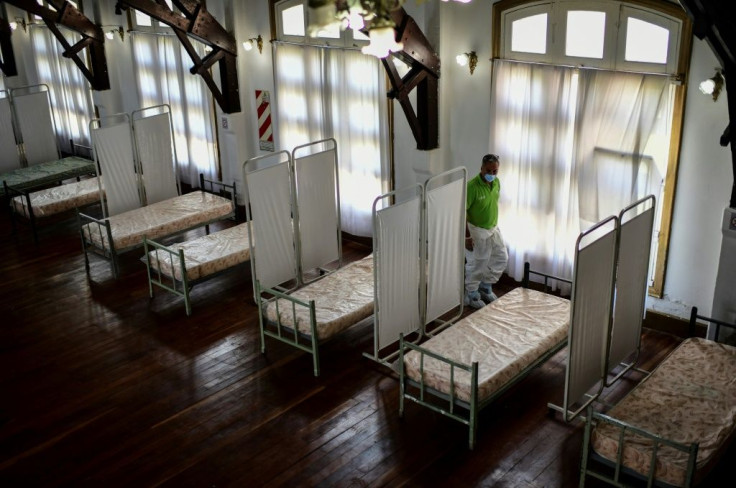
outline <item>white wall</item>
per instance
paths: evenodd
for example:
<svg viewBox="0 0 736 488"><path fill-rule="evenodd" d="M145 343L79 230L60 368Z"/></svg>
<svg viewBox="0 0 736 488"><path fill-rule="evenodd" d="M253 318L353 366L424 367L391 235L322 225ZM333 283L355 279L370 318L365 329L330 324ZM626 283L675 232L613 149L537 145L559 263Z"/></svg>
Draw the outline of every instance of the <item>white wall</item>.
<svg viewBox="0 0 736 488"><path fill-rule="evenodd" d="M678 178L663 300L651 300L651 308L680 316L689 316L689 308L697 305L701 314L710 315L721 244L721 221L724 208L728 206L733 179L730 148L719 146L719 138L728 123L727 94L724 90L717 102L699 92L698 87L699 82L712 76L718 63L707 43L694 38L679 166Z"/></svg>

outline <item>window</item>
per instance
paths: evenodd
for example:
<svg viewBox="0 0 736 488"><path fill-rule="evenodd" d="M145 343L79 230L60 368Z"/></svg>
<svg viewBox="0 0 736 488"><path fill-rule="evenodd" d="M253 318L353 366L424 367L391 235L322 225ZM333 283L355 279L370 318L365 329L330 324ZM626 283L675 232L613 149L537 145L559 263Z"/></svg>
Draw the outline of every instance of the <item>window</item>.
<svg viewBox="0 0 736 488"><path fill-rule="evenodd" d="M499 58L577 66L579 65L609 69L675 74L679 57L679 45L683 19L642 6L629 4L622 1L568 1L557 0L544 2L528 2L508 8L496 7L502 18L498 25L503 27ZM510 2L501 1L502 5Z"/></svg>
<svg viewBox="0 0 736 488"><path fill-rule="evenodd" d="M274 13L276 20L277 38L282 41L294 42L317 45L350 47L368 44L369 38L361 32L350 29L341 30L337 25L318 31L314 37L307 36L307 27L309 23L309 11L306 0L285 0L275 4Z"/></svg>
<svg viewBox="0 0 736 488"><path fill-rule="evenodd" d="M576 10L567 12L566 38L565 45L565 55L574 57L603 59L605 33L606 13L597 11L586 11Z"/></svg>
<svg viewBox="0 0 736 488"><path fill-rule="evenodd" d="M199 173L204 173L205 177L217 179L219 168L215 129L215 114L212 97L203 80L189 71L192 64L191 58L168 26L130 8L132 22L135 28L130 35L136 83L139 98L138 103L141 108L162 104L170 105L176 154L181 181L196 186ZM204 44L193 40L192 45L200 57L206 56Z"/></svg>
<svg viewBox="0 0 736 488"><path fill-rule="evenodd" d="M689 35L690 25L684 12L676 6L663 5L661 11L632 2L570 1L525 2L502 0L494 5L494 29L502 30L496 36L494 69L490 143L504 161L502 178L515 190L504 195L507 220L501 222L510 248L509 272L518 278L525 259L538 262L556 275L569 275L572 270L572 251L576 235L593 223L647 194L655 194L658 206L655 222L655 247L652 254L651 293L662 294L665 260L656 256L666 256L669 228L659 228L661 222L669 222L673 205L672 179L665 176L677 171L677 145L669 142L680 137L681 126L682 86L670 82L671 76L684 72L688 53L681 53L680 40Z"/></svg>
<svg viewBox="0 0 736 488"><path fill-rule="evenodd" d="M352 47L359 39L351 30L322 32L314 39L306 36L305 1L289 0L276 4L274 11L277 21L278 40L274 44L275 99L277 112L275 134L279 148L289 151L298 145L332 137L337 140L341 204L341 226L344 231L359 236L369 236L372 232L371 212L374 199L386 191L388 178L387 113L384 70L379 60Z"/></svg>
<svg viewBox="0 0 736 488"><path fill-rule="evenodd" d="M511 50L515 52L528 53L545 54L547 47L547 24L548 14L544 13L523 18L512 22L511 39Z"/></svg>
<svg viewBox="0 0 736 488"><path fill-rule="evenodd" d="M144 31L162 32L166 32L170 31L169 26L151 17L147 14L132 8L128 10L131 25L133 29ZM174 12L178 12L173 5L171 0L165 0L166 5Z"/></svg>
<svg viewBox="0 0 736 488"><path fill-rule="evenodd" d="M38 83L49 85L51 104L55 119L58 147L71 153L74 149L68 145L70 140L77 144L90 145L88 125L94 113L91 89L90 84L72 60L62 56L63 48L58 40L44 24L32 24L29 30L34 60L38 75ZM76 43L80 38L79 34L62 27L58 27L70 44ZM84 55L79 58L85 60Z"/></svg>
<svg viewBox="0 0 736 488"><path fill-rule="evenodd" d="M667 63L667 58L669 34L668 30L633 17L627 19L627 27L625 59L627 61L663 64Z"/></svg>

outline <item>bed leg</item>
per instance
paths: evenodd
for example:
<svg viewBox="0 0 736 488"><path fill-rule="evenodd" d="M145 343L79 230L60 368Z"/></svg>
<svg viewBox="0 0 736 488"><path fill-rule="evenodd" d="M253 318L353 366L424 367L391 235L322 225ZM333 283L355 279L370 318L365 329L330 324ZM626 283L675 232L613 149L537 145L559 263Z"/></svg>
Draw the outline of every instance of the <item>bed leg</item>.
<svg viewBox="0 0 736 488"><path fill-rule="evenodd" d="M478 362L473 362L471 369L471 396L470 401L469 424L469 449L473 450L475 445L477 428L478 416Z"/></svg>
<svg viewBox="0 0 736 488"><path fill-rule="evenodd" d="M587 413L586 424L584 430L584 439L582 449L582 454L580 472L580 477L579 488L584 488L587 471L588 453L592 422L593 421L592 417L593 413L592 406L589 406Z"/></svg>
<svg viewBox="0 0 736 488"><path fill-rule="evenodd" d="M186 286L184 289L184 294L185 306L186 314L187 316L191 316L191 305L189 295L189 290Z"/></svg>
<svg viewBox="0 0 736 488"><path fill-rule="evenodd" d="M316 312L315 303L314 299L309 301L310 309L311 337L313 358L314 374L315 377L318 377L320 373L319 368L319 358L318 339L316 327ZM295 325L297 322L295 319ZM296 325L294 328L297 329Z"/></svg>
<svg viewBox="0 0 736 488"><path fill-rule="evenodd" d="M399 378L400 384L399 413L399 417L402 418L404 417L404 406L405 384L404 357L404 334L400 332L399 345Z"/></svg>

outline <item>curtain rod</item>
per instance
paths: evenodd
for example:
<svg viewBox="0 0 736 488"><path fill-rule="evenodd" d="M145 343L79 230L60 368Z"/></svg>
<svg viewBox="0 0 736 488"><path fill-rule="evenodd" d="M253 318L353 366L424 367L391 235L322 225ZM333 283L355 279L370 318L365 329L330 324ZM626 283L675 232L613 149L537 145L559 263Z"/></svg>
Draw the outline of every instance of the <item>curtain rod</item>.
<svg viewBox="0 0 736 488"><path fill-rule="evenodd" d="M359 51L361 48L357 46L345 47L347 46L334 46L330 45L310 44L305 43L301 42L292 41L276 40L272 40L270 43L280 45L290 45L304 47L315 47L327 49L338 49L348 51Z"/></svg>
<svg viewBox="0 0 736 488"><path fill-rule="evenodd" d="M588 66L576 65L556 64L537 61L528 61L500 58L492 58L490 62L501 61L522 64L536 65L556 67L570 68L584 70L604 71L620 73L624 73L644 75L664 76L670 78L679 79L679 75L675 74L625 70L619 70Z"/></svg>

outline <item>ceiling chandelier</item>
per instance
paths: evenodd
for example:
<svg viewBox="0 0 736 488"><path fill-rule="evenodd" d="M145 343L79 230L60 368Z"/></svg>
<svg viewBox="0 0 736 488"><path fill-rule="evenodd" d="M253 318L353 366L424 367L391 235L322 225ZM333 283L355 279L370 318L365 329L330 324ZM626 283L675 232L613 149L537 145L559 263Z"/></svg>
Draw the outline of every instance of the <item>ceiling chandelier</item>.
<svg viewBox="0 0 736 488"><path fill-rule="evenodd" d="M395 23L391 17L391 12L401 6L404 0L309 0L309 21L308 34L313 37L318 36L320 32L338 27L343 30L350 28L354 30L367 32L370 40L370 44L362 48L362 52L380 58L385 58L392 52L402 51L403 43L396 42L395 35Z"/></svg>

